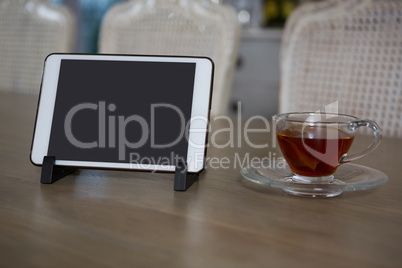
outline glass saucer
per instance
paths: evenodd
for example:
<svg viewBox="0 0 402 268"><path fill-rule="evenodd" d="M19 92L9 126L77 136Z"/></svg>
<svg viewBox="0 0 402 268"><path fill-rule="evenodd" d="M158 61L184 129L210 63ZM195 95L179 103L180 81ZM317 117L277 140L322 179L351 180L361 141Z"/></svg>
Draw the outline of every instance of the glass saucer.
<svg viewBox="0 0 402 268"><path fill-rule="evenodd" d="M244 178L250 181L258 184L282 189L287 193L300 196L319 197L333 197L338 195L345 191L356 191L374 188L385 184L388 180L388 176L384 173L375 169L351 163L341 165L334 174L334 181L331 183L316 184L295 182L292 178L293 174L287 164L280 165L276 165L267 160L241 169L241 173Z"/></svg>

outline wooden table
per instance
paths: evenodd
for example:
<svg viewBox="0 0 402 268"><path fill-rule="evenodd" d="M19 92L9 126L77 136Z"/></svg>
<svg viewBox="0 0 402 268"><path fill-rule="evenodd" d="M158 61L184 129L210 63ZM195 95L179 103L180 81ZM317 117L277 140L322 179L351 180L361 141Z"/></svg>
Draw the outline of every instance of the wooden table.
<svg viewBox="0 0 402 268"><path fill-rule="evenodd" d="M215 267L402 267L402 182L401 139L385 138L379 148L372 154L362 159L359 163L381 170L389 176L389 183L376 189L356 192L346 192L338 197L326 199L313 199L290 196L280 190L256 185L243 179L240 174L240 164L215 169L212 161L196 183L186 192L173 192L173 175L125 171L81 170L51 185L43 185L39 183L41 169L30 164L29 156L37 102L37 97L0 93L0 267ZM218 148L213 146L208 149L208 158L222 159L226 157L233 162L236 157L262 157L277 152L277 148L254 149L235 133L234 137L236 141L233 147ZM229 136L229 131L216 132L229 126L225 120L215 120L212 131L216 143L223 145ZM265 133L251 133L254 143L270 142L270 138Z"/></svg>

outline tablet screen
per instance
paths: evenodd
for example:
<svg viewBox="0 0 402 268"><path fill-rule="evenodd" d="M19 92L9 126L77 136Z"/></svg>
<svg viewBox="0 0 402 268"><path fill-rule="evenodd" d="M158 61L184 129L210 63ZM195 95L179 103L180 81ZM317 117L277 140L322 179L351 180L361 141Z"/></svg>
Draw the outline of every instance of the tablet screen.
<svg viewBox="0 0 402 268"><path fill-rule="evenodd" d="M152 164L174 165L178 157L187 158L187 138L188 132L187 123L190 121L196 63L162 62L121 61L97 60L70 60L62 59L61 63L48 151L48 155L57 155L57 159L65 160L131 163L136 160L147 161Z"/></svg>

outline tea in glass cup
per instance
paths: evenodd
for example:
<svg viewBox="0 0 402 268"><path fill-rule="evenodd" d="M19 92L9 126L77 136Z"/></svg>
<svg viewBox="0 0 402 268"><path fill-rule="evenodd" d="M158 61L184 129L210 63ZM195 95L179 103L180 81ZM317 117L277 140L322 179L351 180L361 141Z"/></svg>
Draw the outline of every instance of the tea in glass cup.
<svg viewBox="0 0 402 268"><path fill-rule="evenodd" d="M361 120L356 117L348 115L329 113L286 113L273 116L274 120L277 140L283 155L294 175L288 180L289 186L285 190L286 192L297 195L306 196L327 197L339 195L343 192L342 187L338 186L344 183L335 179L333 174L340 165L362 157L376 148L381 140L381 129L375 122L368 120ZM370 128L373 132L374 136L373 141L367 149L359 153L349 156L348 152L354 140L357 129L363 126Z"/></svg>

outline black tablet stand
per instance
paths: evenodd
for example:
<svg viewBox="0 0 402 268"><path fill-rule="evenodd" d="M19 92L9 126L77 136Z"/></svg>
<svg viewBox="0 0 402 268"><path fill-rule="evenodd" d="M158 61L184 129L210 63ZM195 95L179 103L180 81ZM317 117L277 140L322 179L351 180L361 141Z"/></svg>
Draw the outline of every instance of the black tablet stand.
<svg viewBox="0 0 402 268"><path fill-rule="evenodd" d="M183 162L185 161L179 160L176 166L175 172L174 189L174 190L179 191L184 191L188 189L197 179L199 175L199 173L188 173L187 170L187 164Z"/></svg>
<svg viewBox="0 0 402 268"><path fill-rule="evenodd" d="M55 165L55 157L53 156L45 156L43 159L42 169L41 174L41 181L39 181L43 184L49 184L53 183L62 178L72 173L77 169L73 168L65 167Z"/></svg>
<svg viewBox="0 0 402 268"><path fill-rule="evenodd" d="M43 160L41 176L41 184L51 184L64 177L76 171L76 168L64 167L55 165L55 156L45 156ZM174 190L177 191L186 191L197 179L200 173L187 173L187 164L180 160L179 160L176 167L175 171Z"/></svg>

